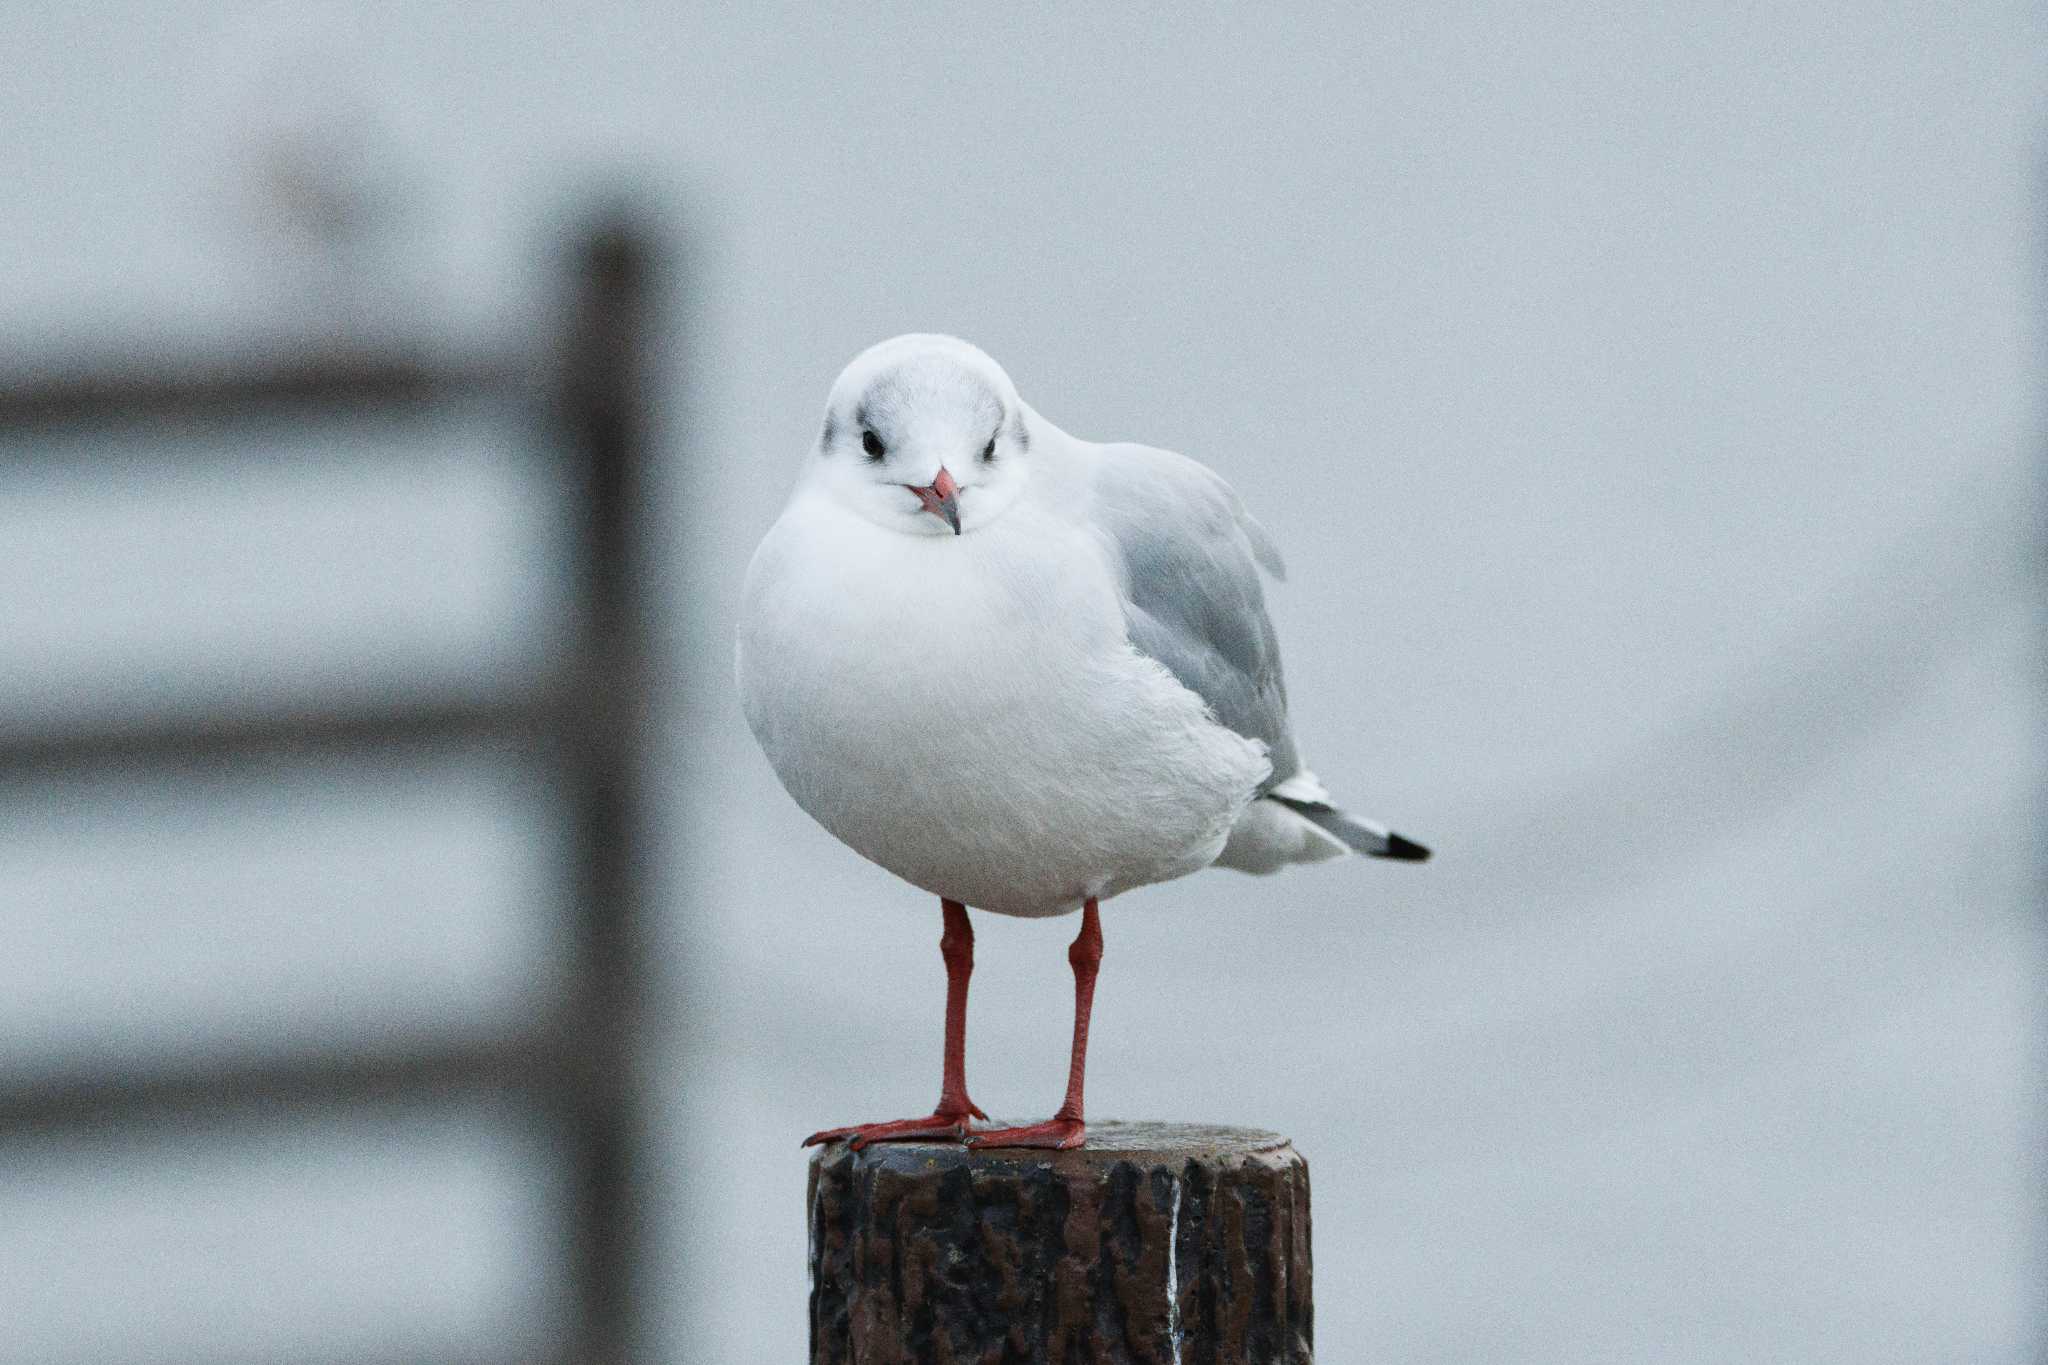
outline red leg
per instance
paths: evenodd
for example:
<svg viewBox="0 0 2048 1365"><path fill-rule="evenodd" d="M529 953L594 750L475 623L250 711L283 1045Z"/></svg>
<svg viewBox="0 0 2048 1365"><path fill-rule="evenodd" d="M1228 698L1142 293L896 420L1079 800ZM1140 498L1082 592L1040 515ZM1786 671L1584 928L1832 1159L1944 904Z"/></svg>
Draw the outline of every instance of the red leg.
<svg viewBox="0 0 2048 1365"><path fill-rule="evenodd" d="M930 1117L861 1125L822 1131L805 1139L804 1147L846 1138L856 1150L876 1141L945 1137L962 1138L967 1135L969 1117L986 1119L986 1115L968 1098L964 1078L964 1058L968 986L973 967L973 933L965 906L958 902L943 899L944 932L940 943L948 977L942 1086L939 1103Z"/></svg>
<svg viewBox="0 0 2048 1365"><path fill-rule="evenodd" d="M968 1140L971 1147L1037 1147L1067 1149L1082 1146L1085 1135L1083 1099L1086 1058L1093 994L1103 947L1097 902L1092 897L1084 904L1082 926L1068 953L1075 979L1075 1015L1069 1080L1064 1102L1052 1119L1042 1123L981 1133Z"/></svg>

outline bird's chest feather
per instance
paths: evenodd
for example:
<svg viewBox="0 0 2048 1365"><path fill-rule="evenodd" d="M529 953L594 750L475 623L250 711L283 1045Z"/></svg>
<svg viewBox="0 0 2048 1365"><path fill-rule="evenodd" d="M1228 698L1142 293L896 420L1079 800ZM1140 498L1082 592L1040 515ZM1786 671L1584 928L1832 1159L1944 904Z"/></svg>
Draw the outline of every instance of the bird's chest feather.
<svg viewBox="0 0 2048 1365"><path fill-rule="evenodd" d="M1033 729L1086 727L1101 698L1085 685L1087 671L1121 645L1122 619L1098 552L1078 537L1024 544L999 525L964 537L913 537L856 527L806 541L748 606L746 665L766 694L753 719L786 781L793 770L808 790L832 781L845 786L955 785L986 776L990 753L1020 754L1018 736Z"/></svg>
<svg viewBox="0 0 2048 1365"><path fill-rule="evenodd" d="M1258 747L1218 728L1194 696L1130 647L1115 582L1098 546L1081 533L1021 525L1011 534L1005 522L959 538L925 538L839 527L770 539L745 594L740 667L750 723L786 788L815 819L853 848L919 885L988 908L1039 914L1125 878L1132 884L1183 871L1190 856L1205 861L1267 767Z"/></svg>

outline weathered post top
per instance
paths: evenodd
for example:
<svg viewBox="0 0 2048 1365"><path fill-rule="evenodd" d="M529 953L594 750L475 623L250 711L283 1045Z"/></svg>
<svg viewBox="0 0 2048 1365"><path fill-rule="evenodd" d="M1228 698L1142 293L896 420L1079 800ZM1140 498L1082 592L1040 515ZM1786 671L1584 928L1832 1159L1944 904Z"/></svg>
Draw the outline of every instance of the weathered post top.
<svg viewBox="0 0 2048 1365"><path fill-rule="evenodd" d="M1306 1161L1278 1134L1237 1127L1092 1121L1081 1150L969 1149L951 1142L879 1143L857 1152L841 1143L822 1148L810 1163L811 1365L1026 1365L1312 1365L1309 1185Z"/></svg>

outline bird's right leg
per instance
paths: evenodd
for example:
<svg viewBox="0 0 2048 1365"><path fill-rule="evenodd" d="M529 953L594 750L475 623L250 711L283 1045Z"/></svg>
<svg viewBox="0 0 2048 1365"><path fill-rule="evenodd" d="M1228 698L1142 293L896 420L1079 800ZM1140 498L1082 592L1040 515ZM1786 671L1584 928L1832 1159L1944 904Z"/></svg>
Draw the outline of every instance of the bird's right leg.
<svg viewBox="0 0 2048 1365"><path fill-rule="evenodd" d="M816 1132L804 1141L804 1147L844 1139L857 1150L872 1142L929 1138L966 1138L970 1118L986 1119L986 1115L968 1098L964 1078L964 1053L968 987L973 967L973 932L963 903L943 899L944 930L940 942L948 979L941 1097L932 1116L846 1127Z"/></svg>

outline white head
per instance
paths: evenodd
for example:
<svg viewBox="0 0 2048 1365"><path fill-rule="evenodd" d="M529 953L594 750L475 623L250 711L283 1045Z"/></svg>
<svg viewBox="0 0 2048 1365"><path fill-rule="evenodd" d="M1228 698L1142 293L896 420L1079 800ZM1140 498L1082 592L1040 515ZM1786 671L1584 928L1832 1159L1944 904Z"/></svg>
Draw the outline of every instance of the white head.
<svg viewBox="0 0 2048 1365"><path fill-rule="evenodd" d="M962 340L937 334L909 334L873 345L850 362L833 385L809 476L837 500L883 526L914 535L955 535L986 525L1018 495L1027 479L1030 437L1024 408L1008 376L988 355Z"/></svg>

